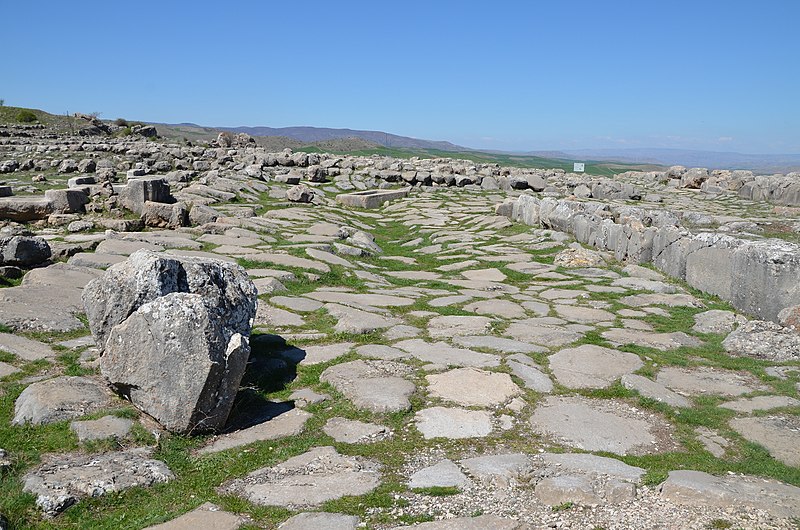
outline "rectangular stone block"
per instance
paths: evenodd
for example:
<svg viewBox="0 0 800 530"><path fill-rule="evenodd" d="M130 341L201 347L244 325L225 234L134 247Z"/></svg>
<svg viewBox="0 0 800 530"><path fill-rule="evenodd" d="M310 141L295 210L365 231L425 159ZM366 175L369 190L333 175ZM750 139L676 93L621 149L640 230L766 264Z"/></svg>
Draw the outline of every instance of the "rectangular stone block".
<svg viewBox="0 0 800 530"><path fill-rule="evenodd" d="M409 189L397 189L395 190L369 190L345 194L341 194L337 196L337 201L347 206L370 209L378 208L386 202L402 198L408 194Z"/></svg>

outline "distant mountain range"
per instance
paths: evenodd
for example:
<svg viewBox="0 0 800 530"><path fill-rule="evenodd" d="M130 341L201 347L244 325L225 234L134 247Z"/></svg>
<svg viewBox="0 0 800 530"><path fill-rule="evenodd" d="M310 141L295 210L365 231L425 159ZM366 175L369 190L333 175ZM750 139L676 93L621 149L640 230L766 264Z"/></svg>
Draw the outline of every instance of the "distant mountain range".
<svg viewBox="0 0 800 530"><path fill-rule="evenodd" d="M800 154L748 154L724 152L659 148L632 148L628 149L590 149L555 151L534 151L527 154L557 158L581 159L635 163L644 163L664 165L681 165L689 167L704 167L712 169L744 169L767 173L786 173L800 170Z"/></svg>
<svg viewBox="0 0 800 530"><path fill-rule="evenodd" d="M236 133L243 132L255 137L285 137L305 144L309 144L347 138L358 138L384 147L406 149L421 149L451 152L495 153L512 156L517 155L532 156L569 161L587 161L616 162L633 164L682 165L689 167L706 167L712 169L747 169L762 173L786 173L800 170L800 154L746 154L726 152L659 148L592 149L516 152L474 149L457 145L450 142L420 139L402 136L380 131L326 128L305 126L276 128L263 126L249 127L204 127L189 122L172 126L232 132Z"/></svg>

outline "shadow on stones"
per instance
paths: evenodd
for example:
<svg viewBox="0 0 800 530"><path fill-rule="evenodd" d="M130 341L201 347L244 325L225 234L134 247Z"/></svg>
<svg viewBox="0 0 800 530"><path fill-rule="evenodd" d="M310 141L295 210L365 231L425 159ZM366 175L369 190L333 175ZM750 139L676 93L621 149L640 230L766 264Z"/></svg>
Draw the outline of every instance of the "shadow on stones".
<svg viewBox="0 0 800 530"><path fill-rule="evenodd" d="M286 340L278 335L266 334L253 334L250 339L251 351L246 370L241 382L240 388L223 432L226 433L250 427L270 420L294 408L294 401L277 402L266 399L264 394L281 391L297 377L297 364L305 358L306 352L300 348L287 344Z"/></svg>

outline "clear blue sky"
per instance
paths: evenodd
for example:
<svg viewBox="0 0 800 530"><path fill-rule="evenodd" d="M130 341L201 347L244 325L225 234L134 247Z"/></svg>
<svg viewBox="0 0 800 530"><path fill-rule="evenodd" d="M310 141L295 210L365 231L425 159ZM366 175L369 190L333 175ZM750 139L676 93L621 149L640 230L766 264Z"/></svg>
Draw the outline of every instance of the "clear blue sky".
<svg viewBox="0 0 800 530"><path fill-rule="evenodd" d="M70 1L2 0L0 95L8 105L36 107L52 112L101 112L101 117L225 126L248 125L286 126L303 125L381 130L414 137L446 140L472 147L514 150L569 148L668 147L761 153L800 153L800 0L704 1L436 1L370 2L324 1Z"/></svg>

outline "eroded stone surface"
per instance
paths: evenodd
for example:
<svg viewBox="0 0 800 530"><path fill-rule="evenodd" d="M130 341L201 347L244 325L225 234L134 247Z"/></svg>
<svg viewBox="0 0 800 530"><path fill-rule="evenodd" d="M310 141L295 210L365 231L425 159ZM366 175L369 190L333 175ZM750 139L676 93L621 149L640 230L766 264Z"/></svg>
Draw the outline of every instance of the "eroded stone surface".
<svg viewBox="0 0 800 530"><path fill-rule="evenodd" d="M539 405L530 419L534 431L541 434L551 436L568 446L589 451L605 451L623 455L652 453L667 449L666 443L659 439L658 430L670 430L666 423L643 413L633 414L626 410L627 406L608 400L592 400L574 397L560 397L550 396Z"/></svg>
<svg viewBox="0 0 800 530"><path fill-rule="evenodd" d="M765 447L774 458L790 466L800 467L800 452L798 448L800 444L800 418L795 416L776 415L772 416L743 418L735 418L730 421L731 427L748 440Z"/></svg>
<svg viewBox="0 0 800 530"><path fill-rule="evenodd" d="M549 367L560 384L572 388L605 388L621 377L642 367L643 363L637 355L594 345L582 345L575 348L564 349L549 357Z"/></svg>
<svg viewBox="0 0 800 530"><path fill-rule="evenodd" d="M340 392L353 401L357 407L380 413L408 410L411 406L409 396L415 391L415 385L402 377L410 373L410 367L399 363L388 361L367 361L357 360L329 367L320 375L320 380L331 384Z"/></svg>
<svg viewBox="0 0 800 530"><path fill-rule="evenodd" d="M319 506L325 502L349 495L363 495L375 489L380 483L380 469L377 463L361 458L342 456L332 447L317 447L305 453L271 467L262 468L252 472L242 479L233 480L221 488L224 492L238 495L257 505L272 506L282 506L293 509Z"/></svg>
<svg viewBox="0 0 800 530"><path fill-rule="evenodd" d="M56 378L31 384L20 394L15 403L15 414L11 424L20 425L27 423L31 423L35 425L51 423L79 417L111 406L113 402L111 396L104 386L92 379L86 377L68 376L62 376Z"/></svg>
<svg viewBox="0 0 800 530"><path fill-rule="evenodd" d="M455 487L462 488L470 484L471 481L467 477L455 463L448 459L444 459L436 464L422 469L411 475L408 484L409 488Z"/></svg>
<svg viewBox="0 0 800 530"><path fill-rule="evenodd" d="M427 439L440 437L453 439L474 438L481 438L490 434L492 430L492 418L488 412L467 410L458 408L433 407L418 411L415 416L415 423L417 428L423 435Z"/></svg>
<svg viewBox="0 0 800 530"><path fill-rule="evenodd" d="M718 507L741 506L762 509L783 517L800 517L800 488L772 480L749 476L733 475L718 477L700 471L682 470L670 471L668 478L661 486L661 494L668 500L677 504Z"/></svg>
<svg viewBox="0 0 800 530"><path fill-rule="evenodd" d="M223 510L217 506L211 503L204 503L204 504L189 512L177 518L167 522L149 527L147 530L194 530L200 528L212 528L215 530L236 530L246 522L245 518Z"/></svg>
<svg viewBox="0 0 800 530"><path fill-rule="evenodd" d="M45 463L23 477L23 490L36 496L36 506L47 515L56 515L86 496L95 497L117 492L137 486L147 486L172 480L174 476L164 463L150 458L150 451L146 449L134 449L119 452L99 454L50 455L45 458Z"/></svg>
<svg viewBox="0 0 800 530"><path fill-rule="evenodd" d="M679 393L689 395L718 394L724 396L736 396L762 389L764 388L753 375L708 367L681 368L675 367L667 367L660 370L655 381Z"/></svg>
<svg viewBox="0 0 800 530"><path fill-rule="evenodd" d="M465 406L479 406L488 407L502 404L521 392L513 382L508 374L494 373L472 368L460 368L443 373L427 376L429 384L428 391L430 395Z"/></svg>
<svg viewBox="0 0 800 530"><path fill-rule="evenodd" d="M388 437L391 433L386 427L379 425L339 417L335 417L328 420L323 427L324 432L338 442L349 443L369 443L379 441Z"/></svg>

